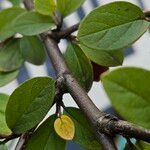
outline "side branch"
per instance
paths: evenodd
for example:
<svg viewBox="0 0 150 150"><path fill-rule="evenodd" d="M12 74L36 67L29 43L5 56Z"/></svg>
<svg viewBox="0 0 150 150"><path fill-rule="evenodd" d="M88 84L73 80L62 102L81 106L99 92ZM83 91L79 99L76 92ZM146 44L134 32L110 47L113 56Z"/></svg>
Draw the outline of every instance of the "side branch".
<svg viewBox="0 0 150 150"><path fill-rule="evenodd" d="M69 35L78 30L80 23L78 23L62 31L58 32L57 36L60 38L67 38L69 36L71 36Z"/></svg>
<svg viewBox="0 0 150 150"><path fill-rule="evenodd" d="M150 11L146 11L144 12L145 16L145 17L150 18Z"/></svg>
<svg viewBox="0 0 150 150"><path fill-rule="evenodd" d="M24 150L26 145L26 144L34 132L37 126L35 126L35 127L31 129L25 133L21 135L19 139L15 148L15 150Z"/></svg>
<svg viewBox="0 0 150 150"><path fill-rule="evenodd" d="M34 0L23 0L23 2L25 6L26 9L30 11L31 10L32 10L34 6L33 1Z"/></svg>
<svg viewBox="0 0 150 150"><path fill-rule="evenodd" d="M120 120L112 119L108 117L109 118L105 117L107 118L104 117L104 119L100 118L99 120L98 118L97 125L100 131L106 133L111 134L109 133L115 134L113 133L118 134L119 134L126 137L132 138L136 138L136 139L145 141L150 143L150 130L148 130L133 124L126 121Z"/></svg>
<svg viewBox="0 0 150 150"><path fill-rule="evenodd" d="M78 30L79 26L80 23L78 23L66 29L62 30L58 31L60 30L55 29L49 32L50 33L46 33L50 38L54 39L54 40L59 42L61 38L62 39L68 39L66 38L70 37L70 35L74 32Z"/></svg>

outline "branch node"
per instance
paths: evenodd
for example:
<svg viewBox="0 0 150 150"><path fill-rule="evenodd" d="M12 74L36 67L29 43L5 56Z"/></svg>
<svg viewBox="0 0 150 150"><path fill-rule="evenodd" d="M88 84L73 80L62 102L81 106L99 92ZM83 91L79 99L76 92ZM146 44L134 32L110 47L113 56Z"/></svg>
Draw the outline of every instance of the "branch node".
<svg viewBox="0 0 150 150"><path fill-rule="evenodd" d="M114 131L110 130L109 125L113 124L113 122L115 122L119 120L116 116L109 114L105 114L105 113L97 119L97 125L98 129L97 127L98 131L99 131L103 133L107 133L108 135L113 136L114 135Z"/></svg>

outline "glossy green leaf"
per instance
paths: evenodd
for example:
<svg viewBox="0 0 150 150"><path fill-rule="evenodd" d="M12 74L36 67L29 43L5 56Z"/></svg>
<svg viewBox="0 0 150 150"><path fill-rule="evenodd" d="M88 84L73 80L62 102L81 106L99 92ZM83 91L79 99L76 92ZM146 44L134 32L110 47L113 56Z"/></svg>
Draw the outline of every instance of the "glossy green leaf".
<svg viewBox="0 0 150 150"><path fill-rule="evenodd" d="M76 108L71 107L67 107L65 111L66 111L65 113L71 117L75 125L75 135L73 141L74 141L78 144L80 145L87 150L100 150L101 145L98 142L95 137L93 129L90 127L89 123L84 115L82 111Z"/></svg>
<svg viewBox="0 0 150 150"><path fill-rule="evenodd" d="M6 39L7 38L8 38L15 34L15 32L12 27L12 25L14 21L16 18L17 17L23 13L25 12L25 10L21 8L13 7L11 8L9 8L1 11L0 14L0 39L1 41Z"/></svg>
<svg viewBox="0 0 150 150"><path fill-rule="evenodd" d="M53 0L43 0L45 1L41 0L35 0L35 10L41 14L46 15L50 15L53 11L54 13L54 11L56 7L55 1Z"/></svg>
<svg viewBox="0 0 150 150"><path fill-rule="evenodd" d="M13 5L18 6L19 6L22 0L9 0Z"/></svg>
<svg viewBox="0 0 150 150"><path fill-rule="evenodd" d="M22 52L22 54L25 60L31 63L36 65L40 65L44 63L45 59L45 52L44 47L38 37L34 36L29 36L27 37L25 36L21 39L20 44L20 48Z"/></svg>
<svg viewBox="0 0 150 150"><path fill-rule="evenodd" d="M80 45L80 46L89 59L98 64L104 66L115 66L122 65L124 58L124 52L123 50L107 51L103 50L99 51L100 50L94 50L83 45Z"/></svg>
<svg viewBox="0 0 150 150"><path fill-rule="evenodd" d="M57 7L61 14L61 15L65 17L66 16L72 13L78 9L85 1L86 0L57 0Z"/></svg>
<svg viewBox="0 0 150 150"><path fill-rule="evenodd" d="M78 38L81 43L87 47L99 50L108 50L106 51L121 49L130 45L140 38L148 28L150 24L145 18L144 14L140 8L128 2L122 2L118 1L120 2L115 2L107 4L103 6L99 7L94 10L84 19L80 25L78 34Z"/></svg>
<svg viewBox="0 0 150 150"><path fill-rule="evenodd" d="M11 134L11 131L8 127L6 123L5 115L5 111L6 107L9 97L10 96L0 93L0 135L3 136L7 136Z"/></svg>
<svg viewBox="0 0 150 150"><path fill-rule="evenodd" d="M5 85L14 80L17 76L19 72L18 70L16 71L6 73L4 72L0 72L0 87L4 86Z"/></svg>
<svg viewBox="0 0 150 150"><path fill-rule="evenodd" d="M33 12L29 11L31 12L26 12L21 15L14 21L13 28L16 33L20 33L20 34L29 36L34 35L36 35L46 31L52 28L54 25L52 18L48 16L45 16L36 12Z"/></svg>
<svg viewBox="0 0 150 150"><path fill-rule="evenodd" d="M93 72L92 68L91 63L84 53L83 52L80 47L75 44L71 44L71 42L68 46L66 51L64 55L66 62L69 68L72 72L73 74L81 85L88 91L91 87L93 82Z"/></svg>
<svg viewBox="0 0 150 150"><path fill-rule="evenodd" d="M20 48L20 40L18 39L14 39L10 41L7 44L1 48L0 49L0 72L9 72L17 69L20 68L24 61L24 60L21 53Z"/></svg>
<svg viewBox="0 0 150 150"><path fill-rule="evenodd" d="M12 129L13 132L17 134L23 133L28 130L32 128L39 123L40 123L47 113L51 107L52 105L55 94L55 81L52 79L48 77L38 77L27 81L17 88L12 94L9 99L9 101L6 110L6 121L10 129Z"/></svg>
<svg viewBox="0 0 150 150"><path fill-rule="evenodd" d="M112 104L118 113L124 118L138 125L142 126L146 128L150 128L150 95L149 97L150 89L149 87L150 83L150 71L139 68L129 67L123 67L125 68L120 68L115 70L108 73L104 73L102 77L102 82L105 89L112 103Z"/></svg>
<svg viewBox="0 0 150 150"><path fill-rule="evenodd" d="M62 139L55 133L54 126L54 121L58 118L54 115L50 116L36 131L28 142L26 148L26 150L49 150L47 149L54 150L65 150L66 141Z"/></svg>

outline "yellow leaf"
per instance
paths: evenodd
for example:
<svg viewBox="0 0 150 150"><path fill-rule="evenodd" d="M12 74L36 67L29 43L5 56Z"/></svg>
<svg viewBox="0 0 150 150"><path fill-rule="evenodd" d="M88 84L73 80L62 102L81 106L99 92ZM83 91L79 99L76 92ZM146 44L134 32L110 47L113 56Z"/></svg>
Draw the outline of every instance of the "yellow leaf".
<svg viewBox="0 0 150 150"><path fill-rule="evenodd" d="M72 140L74 137L75 131L75 127L74 123L71 119L71 118L65 115L61 115L61 117L56 119L54 123L54 128L57 134L62 138L66 140Z"/></svg>

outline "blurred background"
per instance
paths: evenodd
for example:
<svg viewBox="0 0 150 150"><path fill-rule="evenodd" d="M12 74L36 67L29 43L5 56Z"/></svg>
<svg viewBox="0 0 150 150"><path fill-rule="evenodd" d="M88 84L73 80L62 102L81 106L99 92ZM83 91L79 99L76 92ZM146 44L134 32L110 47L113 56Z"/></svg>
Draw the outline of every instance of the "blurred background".
<svg viewBox="0 0 150 150"><path fill-rule="evenodd" d="M126 56L123 65L126 66L136 66L148 69L150 69L150 33L148 30L134 45L126 50L125 55ZM49 59L47 58L46 62L42 65L40 66L36 66L29 63L25 63L22 67L20 71L20 73L17 79L5 86L0 88L0 92L2 93L11 94L18 85L28 79L31 78L38 76L48 76L55 77L55 74L51 63ZM94 8L98 6L103 5L107 3L116 1L118 0L86 0L86 1L82 7L75 13L66 18L65 18L64 22L66 27L69 26L76 24ZM89 95L99 109L106 111L110 113L115 113L113 109L111 108L111 104L100 82L94 82L92 88L89 93ZM135 4L141 8L145 11L150 9L150 0L124 0ZM73 106L77 107L77 106L69 94L67 94L63 97L65 105L69 106ZM69 142L67 146L67 150L84 150L81 148L77 145L75 143ZM11 3L6 0L0 0L0 9L4 8L11 7ZM118 146L120 150L122 150L124 146L125 142L125 140L121 138L118 141ZM67 44L65 40L61 40L60 47L63 53L64 52L66 48L66 44ZM9 143L9 150L14 149L15 144ZM56 111L54 106L50 112L50 114ZM114 69L115 67L111 68Z"/></svg>

